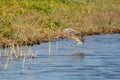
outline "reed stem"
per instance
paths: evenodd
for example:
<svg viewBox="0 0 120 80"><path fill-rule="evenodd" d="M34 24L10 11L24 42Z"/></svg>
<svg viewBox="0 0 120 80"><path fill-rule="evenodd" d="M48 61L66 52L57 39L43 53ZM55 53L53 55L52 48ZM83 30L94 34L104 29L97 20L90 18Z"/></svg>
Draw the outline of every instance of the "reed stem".
<svg viewBox="0 0 120 80"><path fill-rule="evenodd" d="M48 32L48 41L49 39L48 45L49 43L48 48L48 55L50 58L51 52L51 32L49 27Z"/></svg>
<svg viewBox="0 0 120 80"><path fill-rule="evenodd" d="M22 66L22 73L24 73L24 66L26 59L26 54L24 52L24 56Z"/></svg>
<svg viewBox="0 0 120 80"><path fill-rule="evenodd" d="M8 64L9 60L9 57L7 57L4 69L5 72L7 69ZM8 53L7 54L8 56Z"/></svg>

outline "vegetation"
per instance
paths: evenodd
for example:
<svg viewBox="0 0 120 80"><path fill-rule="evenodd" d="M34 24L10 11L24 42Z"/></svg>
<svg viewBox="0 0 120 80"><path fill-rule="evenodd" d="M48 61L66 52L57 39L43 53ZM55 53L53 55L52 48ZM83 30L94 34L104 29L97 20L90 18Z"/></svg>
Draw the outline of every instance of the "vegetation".
<svg viewBox="0 0 120 80"><path fill-rule="evenodd" d="M51 32L51 36L55 37L57 33L58 30L62 30L64 28L71 28L76 29L79 33L88 34L93 34L112 33L119 33L120 31L120 1L118 0L0 0L0 43L2 43L1 45L9 44L8 43L12 41L10 40L16 41L19 43L27 43L44 41L48 41L48 34L49 34L48 30L49 28ZM61 37L62 36L62 32L60 32Z"/></svg>

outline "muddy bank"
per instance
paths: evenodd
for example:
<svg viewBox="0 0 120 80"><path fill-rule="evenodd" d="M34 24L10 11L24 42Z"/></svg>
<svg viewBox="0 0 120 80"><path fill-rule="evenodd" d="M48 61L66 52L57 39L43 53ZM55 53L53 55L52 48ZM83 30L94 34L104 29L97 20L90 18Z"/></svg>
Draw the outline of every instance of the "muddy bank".
<svg viewBox="0 0 120 80"><path fill-rule="evenodd" d="M12 45L12 44L17 45L27 45L31 46L35 44L41 45L39 44L42 42L48 42L49 41L48 36L48 34L46 33L41 33L39 37L36 37L31 40L32 39L15 39L15 40L10 38L0 37L0 46L4 48L4 47L8 47ZM57 32L53 32L55 33L51 33L51 41L55 41L59 39L63 39L63 38L67 37L65 33L61 32L60 32L58 36Z"/></svg>
<svg viewBox="0 0 120 80"><path fill-rule="evenodd" d="M8 47L13 44L10 43L14 43L14 45L27 45L31 46L35 44L41 45L39 44L43 42L48 42L49 41L48 36L48 34L46 33L41 33L39 37L33 38L32 40L30 39L25 39L27 40L22 39L18 39L14 40L10 38L8 38L0 37L0 46L4 48L4 47ZM78 35L82 34L87 35L94 35L107 34L111 34L120 33L120 29L111 29L113 30L109 29L104 30L106 29L103 30L101 29L99 30L94 30L87 32L83 31L79 31L78 34ZM64 32L57 33L59 32L51 32L51 41L55 41L61 39L68 38L68 34L67 36Z"/></svg>

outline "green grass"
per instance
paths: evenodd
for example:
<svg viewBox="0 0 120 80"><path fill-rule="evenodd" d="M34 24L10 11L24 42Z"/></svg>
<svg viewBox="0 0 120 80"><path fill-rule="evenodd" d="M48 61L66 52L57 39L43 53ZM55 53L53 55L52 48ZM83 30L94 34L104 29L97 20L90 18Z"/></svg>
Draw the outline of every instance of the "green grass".
<svg viewBox="0 0 120 80"><path fill-rule="evenodd" d="M45 33L47 33L47 29L50 28L53 32L58 30L58 29L62 30L61 29L70 27L71 28L77 29L77 31L88 34L92 32L108 33L112 30L113 31L120 31L120 1L118 0L0 0L0 37L4 37L9 38L7 37L14 39L33 40L35 38L40 37L40 34Z"/></svg>

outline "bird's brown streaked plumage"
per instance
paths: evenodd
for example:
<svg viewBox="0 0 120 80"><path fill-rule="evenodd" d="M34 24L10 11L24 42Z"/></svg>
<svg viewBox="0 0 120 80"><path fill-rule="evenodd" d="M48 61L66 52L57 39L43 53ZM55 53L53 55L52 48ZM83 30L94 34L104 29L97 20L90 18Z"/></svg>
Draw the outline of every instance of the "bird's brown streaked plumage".
<svg viewBox="0 0 120 80"><path fill-rule="evenodd" d="M70 37L75 40L77 43L78 44L84 44L84 40L82 39L79 38L81 37L75 36Z"/></svg>
<svg viewBox="0 0 120 80"><path fill-rule="evenodd" d="M77 31L73 29L69 28L66 29L63 29L63 32L67 34L69 37L69 38L73 39L77 42L77 46L79 44L84 44L85 38L83 34L82 33L79 37Z"/></svg>

